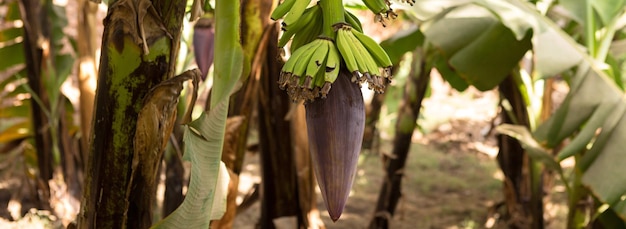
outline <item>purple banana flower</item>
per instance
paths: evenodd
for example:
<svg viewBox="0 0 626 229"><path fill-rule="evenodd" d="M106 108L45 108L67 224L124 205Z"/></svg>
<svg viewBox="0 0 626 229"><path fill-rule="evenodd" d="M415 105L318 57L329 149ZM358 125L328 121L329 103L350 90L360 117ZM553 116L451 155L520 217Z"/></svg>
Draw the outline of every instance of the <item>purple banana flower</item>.
<svg viewBox="0 0 626 229"><path fill-rule="evenodd" d="M326 99L319 98L305 104L309 143L315 172L326 207L332 220L337 221L342 213L352 186L362 142L365 122L365 109L362 94L359 85L351 82L349 73L342 71L334 83Z"/></svg>
<svg viewBox="0 0 626 229"><path fill-rule="evenodd" d="M214 57L214 29L208 19L201 18L198 22L194 27L193 40L193 45L195 57L195 60L202 74L201 75L202 80L205 80L207 76L210 67L213 63Z"/></svg>

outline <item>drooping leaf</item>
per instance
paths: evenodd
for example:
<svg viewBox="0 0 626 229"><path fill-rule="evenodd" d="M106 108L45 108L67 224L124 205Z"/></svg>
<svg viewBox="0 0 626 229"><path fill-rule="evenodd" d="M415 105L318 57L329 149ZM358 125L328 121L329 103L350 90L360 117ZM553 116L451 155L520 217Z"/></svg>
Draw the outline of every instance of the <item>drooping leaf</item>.
<svg viewBox="0 0 626 229"><path fill-rule="evenodd" d="M578 49L583 50L577 43L574 47L565 40L563 36L564 33L558 31L553 28L544 28L546 29L539 30L535 29L535 35L533 38L533 44L535 70L542 77L551 77L573 67L582 61L583 57Z"/></svg>
<svg viewBox="0 0 626 229"><path fill-rule="evenodd" d="M537 28L539 26L535 20L529 20L528 15L516 4L525 4L523 3L516 2L497 0L476 0L476 4L484 7L490 11L498 18L500 23L501 23L511 30L514 33L517 40L523 40L529 30L533 28Z"/></svg>
<svg viewBox="0 0 626 229"><path fill-rule="evenodd" d="M551 154L544 150L534 138L530 132L527 127L515 125L506 124L502 124L495 129L500 133L507 135L516 139L521 143L523 147L531 158L541 162L549 168L558 171L562 170L560 166L551 155Z"/></svg>
<svg viewBox="0 0 626 229"><path fill-rule="evenodd" d="M4 42L11 41L16 42L20 40L14 40L17 38L23 35L23 28L17 27L12 27L2 30L0 30L0 42ZM15 23L17 22L13 22L11 23Z"/></svg>
<svg viewBox="0 0 626 229"><path fill-rule="evenodd" d="M49 13L51 29L50 28L51 33L51 37L52 45L58 46L62 45L62 39L67 36L63 30L68 24L68 22L64 6L57 5L53 4L48 13Z"/></svg>
<svg viewBox="0 0 626 229"><path fill-rule="evenodd" d="M184 136L185 148L184 159L191 161L191 175L189 187L187 194L183 202L176 210L163 220L153 226L155 228L208 228L211 219L219 219L225 211L225 201L229 179L227 179L228 174L221 160L221 152L225 127L226 117L228 109L228 100L220 103L208 113L204 113L197 119L190 123L185 129Z"/></svg>
<svg viewBox="0 0 626 229"><path fill-rule="evenodd" d="M444 79L456 90L461 92L467 89L469 85L465 79L460 76L450 67L445 59L439 55L434 55L433 60L434 66Z"/></svg>
<svg viewBox="0 0 626 229"><path fill-rule="evenodd" d="M581 1L579 0L560 0L559 3L564 9L566 9L569 14L570 17L574 20L581 24L584 24L586 16L586 1L590 1L588 0Z"/></svg>
<svg viewBox="0 0 626 229"><path fill-rule="evenodd" d="M22 117L29 117L31 111L30 110L30 100L23 100L25 101L20 101L17 105L3 106L5 107L0 106L0 118Z"/></svg>
<svg viewBox="0 0 626 229"><path fill-rule="evenodd" d="M23 49L23 44L21 43L17 43L3 47L0 48L0 57L4 57L0 63L0 71L3 71L11 67L24 62L25 61ZM10 57L11 58L6 58L6 57Z"/></svg>
<svg viewBox="0 0 626 229"><path fill-rule="evenodd" d="M215 76L211 98L211 108L208 114L204 113L197 119L190 123L185 130L184 136L185 146L185 159L192 161L191 180L187 194L182 204L174 212L153 227L157 228L208 228L211 219L220 219L225 210L225 201L228 183L225 176L225 166L220 164L223 145L226 121L229 103L229 98L241 76L244 63L243 58L243 51L239 42L239 28L240 24L239 1L217 0L215 7L216 28L215 39L215 55L221 58L215 58Z"/></svg>
<svg viewBox="0 0 626 229"><path fill-rule="evenodd" d="M449 66L455 70L463 79L480 90L489 90L499 84L513 69L521 58L531 46L530 39L532 33L526 33L522 40L517 40L512 31L502 24L489 10L477 5L467 5L453 9L442 18L434 22L424 33L426 37L448 60Z"/></svg>
<svg viewBox="0 0 626 229"><path fill-rule="evenodd" d="M542 125L538 127L535 133L536 138L541 142L545 142L548 147L553 147L577 131L582 124L588 120L601 103L606 102L611 103L617 99L614 90L617 88L612 83L603 81L593 70L588 70L586 74L578 77L581 79L580 83L573 84L568 95L560 108L555 113L555 114Z"/></svg>
<svg viewBox="0 0 626 229"><path fill-rule="evenodd" d="M397 64L405 53L413 51L418 46L422 45L424 40L424 36L420 30L416 25L415 27L405 30L403 30L395 34L391 37L385 40L380 43L381 47L385 50L389 57L392 63Z"/></svg>
<svg viewBox="0 0 626 229"><path fill-rule="evenodd" d="M588 1L593 10L600 19L602 24L606 25L617 16L621 11L626 3L626 1L622 0L586 0L582 1L578 0L560 0L559 2L568 12L570 17L579 23L583 25L586 23L586 5Z"/></svg>
<svg viewBox="0 0 626 229"><path fill-rule="evenodd" d="M441 14L444 11L473 2L475 0L419 0L421 1L416 1L412 7L410 7L410 12L420 20L422 21L426 21L434 18Z"/></svg>
<svg viewBox="0 0 626 229"><path fill-rule="evenodd" d="M605 208L601 213L598 217L598 220L603 224L604 228L625 229L626 229L626 222L617 215L614 210L610 208L605 207L609 207L606 205L602 205L601 208ZM598 209L601 210L603 209Z"/></svg>
<svg viewBox="0 0 626 229"><path fill-rule="evenodd" d="M440 50L444 56L451 58L456 52L469 44L483 33L488 28L497 22L495 18L492 17L490 12L481 7L473 5L467 5L467 6L456 8L446 14L440 19L437 20L426 28L422 27L424 35L428 41L434 44L436 48Z"/></svg>
<svg viewBox="0 0 626 229"><path fill-rule="evenodd" d="M590 2L595 11L605 25L610 23L615 17L622 13L623 9L626 4L626 0L594 0Z"/></svg>
<svg viewBox="0 0 626 229"><path fill-rule="evenodd" d="M450 60L450 65L454 67L468 82L480 90L490 90L499 84L512 70L518 63L526 52L531 46L530 42L531 32L527 37L521 41L517 41L509 29L500 24L496 24L487 31L472 43L457 53Z"/></svg>
<svg viewBox="0 0 626 229"><path fill-rule="evenodd" d="M19 139L22 139L28 137L32 135L32 129L31 124L29 120L24 119L8 127L0 132L0 143L5 143Z"/></svg>

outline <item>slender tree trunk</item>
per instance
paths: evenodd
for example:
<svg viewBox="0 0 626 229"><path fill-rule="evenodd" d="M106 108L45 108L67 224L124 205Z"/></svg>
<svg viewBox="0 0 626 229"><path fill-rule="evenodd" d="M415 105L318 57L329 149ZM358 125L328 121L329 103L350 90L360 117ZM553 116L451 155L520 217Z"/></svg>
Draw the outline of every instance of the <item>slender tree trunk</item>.
<svg viewBox="0 0 626 229"><path fill-rule="evenodd" d="M151 88L174 75L176 58L179 47L180 36L186 1L162 0L120 0L109 2L109 10L104 21L105 30L103 37L95 105L95 113L93 125L91 137L91 145L88 157L87 173L78 223L78 228L145 228L151 224L151 207L154 195L154 180L141 178L156 174L157 167L153 171L147 172L137 168L137 177L131 185L132 163L134 151L134 140L139 112L143 106L143 100ZM155 156L147 161L138 162L138 166L153 165L161 160L164 149L155 149ZM158 133L168 139L170 133ZM153 139L160 143L164 139Z"/></svg>
<svg viewBox="0 0 626 229"><path fill-rule="evenodd" d="M51 3L50 1L28 0L20 0L20 10L24 24L24 48L27 70L28 85L41 100L44 104L38 104L33 101L31 107L36 153L37 153L38 173L37 184L40 191L37 196L39 203L39 208L46 209L50 209L50 190L48 182L52 177L53 170L52 165L52 138L49 129L50 124L48 119L43 110L49 106L48 98L42 80L42 66L49 60L51 53L51 46L49 41L50 27L47 8ZM46 44L39 43L42 41ZM45 108L40 107L43 105Z"/></svg>
<svg viewBox="0 0 626 229"><path fill-rule="evenodd" d="M378 135L378 131L376 126L378 121L380 117L381 108L385 98L385 93L376 93L373 97L370 103L366 108L366 120L364 133L363 144L363 149L370 149L377 150L375 145L374 145L377 141Z"/></svg>
<svg viewBox="0 0 626 229"><path fill-rule="evenodd" d="M536 173L537 169L532 165L534 164L525 152L518 141L510 137L503 135L498 136L499 153L497 157L498 162L505 176L504 188L505 200L509 217L509 226L513 228L544 228L543 213L543 191L541 183L541 173ZM526 105L513 76L508 76L499 86L500 95L511 104L512 111L510 115L501 105L502 123L515 124L529 127L529 118L526 109Z"/></svg>
<svg viewBox="0 0 626 229"><path fill-rule="evenodd" d="M279 88L276 82L281 69L282 65L275 61L279 55L273 41L267 49L266 64L260 80L259 113L259 130L261 153L262 182L261 191L261 217L257 227L262 228L275 228L273 220L280 217L295 216L300 215L301 207L298 201L298 191L297 174L293 148L291 144L292 140L292 135L289 121L284 119L289 112L291 102L286 93ZM271 27L270 40L278 40L278 23ZM298 222L298 227L302 226L302 222Z"/></svg>
<svg viewBox="0 0 626 229"><path fill-rule="evenodd" d="M423 60L424 53L421 47L414 52L414 59L411 70L410 77L405 86L404 97L398 113L398 119L396 125L396 131L393 143L393 150L391 155L382 154L386 175L381 188L374 217L370 222L369 228L389 228L390 221L393 217L396 207L401 196L401 187L404 169L412 141L411 141L423 99L429 84L430 78L430 68L424 58Z"/></svg>

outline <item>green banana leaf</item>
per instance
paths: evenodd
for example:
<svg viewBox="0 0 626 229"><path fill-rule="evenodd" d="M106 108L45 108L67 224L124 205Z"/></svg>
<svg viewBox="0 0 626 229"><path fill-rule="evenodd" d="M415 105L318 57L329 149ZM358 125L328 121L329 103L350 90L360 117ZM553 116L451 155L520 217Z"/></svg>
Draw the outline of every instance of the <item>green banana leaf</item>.
<svg viewBox="0 0 626 229"><path fill-rule="evenodd" d="M18 1L13 1L7 5L1 4L7 9L6 14L0 16L0 21L7 26L2 26L3 29L0 29L0 57L3 57L0 63L0 72L5 72L8 68L24 62L25 61L22 42L23 36L23 28L17 25L21 25Z"/></svg>
<svg viewBox="0 0 626 229"><path fill-rule="evenodd" d="M435 21L425 29L424 33L426 37L440 53L448 59L449 66L456 71L458 75L479 90L490 90L499 84L511 71L518 63L523 56L531 47L531 37L532 33L528 32L520 39L494 15L487 9L474 3L457 7L448 12L441 18Z"/></svg>
<svg viewBox="0 0 626 229"><path fill-rule="evenodd" d="M208 113L204 113L197 119L190 123L185 129L184 133L185 151L183 159L191 161L191 174L189 188L182 204L173 212L167 217L152 227L154 228L208 228L211 219L220 219L226 209L226 198L229 179L227 170L221 159L221 152L223 141L225 122L228 109L228 100L225 100Z"/></svg>
<svg viewBox="0 0 626 229"><path fill-rule="evenodd" d="M11 141L28 138L28 137L32 136L32 129L31 122L28 120L22 120L18 122L17 122L10 126L0 132L0 143L7 143Z"/></svg>
<svg viewBox="0 0 626 229"><path fill-rule="evenodd" d="M621 10L626 4L626 0L583 0L585 1L577 0L560 0L559 2L568 12L570 17L581 24L583 24L587 21L586 18L586 7L587 1L591 6L594 13L600 17L602 24L606 25L614 18L619 15Z"/></svg>
<svg viewBox="0 0 626 229"><path fill-rule="evenodd" d="M385 50L393 64L396 65L400 62L402 56L408 52L414 51L419 45L423 44L424 36L418 26L413 27L399 32L395 34L391 37L385 40L380 43L381 47Z"/></svg>
<svg viewBox="0 0 626 229"><path fill-rule="evenodd" d="M214 66L215 76L210 104L211 108L208 114L204 113L197 119L191 122L185 129L184 137L185 145L185 154L184 159L190 160L192 164L191 177L188 191L182 204L172 213L167 217L153 226L155 228L209 228L210 220L221 218L226 208L226 196L229 179L227 170L221 160L227 114L231 94L235 90L243 71L245 62L241 45L239 41L239 28L240 22L239 1L223 0L217 0L215 7L216 36L215 41L215 55L221 57L215 59Z"/></svg>
<svg viewBox="0 0 626 229"><path fill-rule="evenodd" d="M543 16L534 14L525 9L530 8L529 3L511 0L472 0L474 1L450 2L443 8L439 8L438 14L425 18L431 18L421 28L427 40L446 58L448 67L468 83L481 90L488 90L494 87L511 72L525 53L532 48L534 54L534 61L535 71L542 77L549 77L569 69L580 63L582 56L576 49L572 49L563 39L562 32L546 25L542 20L547 20ZM411 8L414 14L424 11L420 6L432 8L429 4L435 0L426 0ZM445 66L442 62L437 66Z"/></svg>

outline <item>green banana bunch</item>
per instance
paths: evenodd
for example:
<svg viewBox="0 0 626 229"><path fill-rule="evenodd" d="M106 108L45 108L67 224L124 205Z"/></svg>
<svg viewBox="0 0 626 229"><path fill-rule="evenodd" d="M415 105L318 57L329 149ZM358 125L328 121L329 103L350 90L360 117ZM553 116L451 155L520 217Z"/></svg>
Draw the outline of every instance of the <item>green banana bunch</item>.
<svg viewBox="0 0 626 229"><path fill-rule="evenodd" d="M390 7L391 3L389 0L362 0L363 2L367 7L371 11L375 14L375 20L379 22L384 26L386 26L386 22L385 20L389 18L395 19L397 16ZM405 1L410 2L414 2L414 0L402 0ZM412 3L408 3L411 4L412 6Z"/></svg>
<svg viewBox="0 0 626 229"><path fill-rule="evenodd" d="M391 77L391 61L381 46L363 32L361 23L357 17L344 9L342 0L319 0L317 4L309 7L311 0L284 0L273 12L271 16L274 20L284 17L281 28L284 32L279 40L279 47L284 47L291 40L291 55L283 67L278 82L281 89L285 90L294 102L305 100L307 126L313 165L321 192L331 219L336 222L341 215L353 182L362 141L365 115L362 95L358 84L367 82L370 88L381 94ZM363 0L368 8L376 14L376 19L385 25L384 19L395 18L396 14L391 9L389 0ZM411 3L415 0L403 0ZM331 85L335 88L332 92Z"/></svg>
<svg viewBox="0 0 626 229"><path fill-rule="evenodd" d="M340 65L340 60L339 53L331 39L319 38L299 48L295 51L284 65L278 82L281 89L285 89L295 103L300 100L311 101L318 97L326 98L326 96L330 90L332 84L336 79L339 73Z"/></svg>
<svg viewBox="0 0 626 229"><path fill-rule="evenodd" d="M382 94L387 81L391 76L391 71L392 63L385 51L380 45L368 36L352 28L350 25L344 23L342 24L336 24L337 36L336 41L338 49L342 56L347 68L352 74L352 82L367 82L370 89Z"/></svg>

